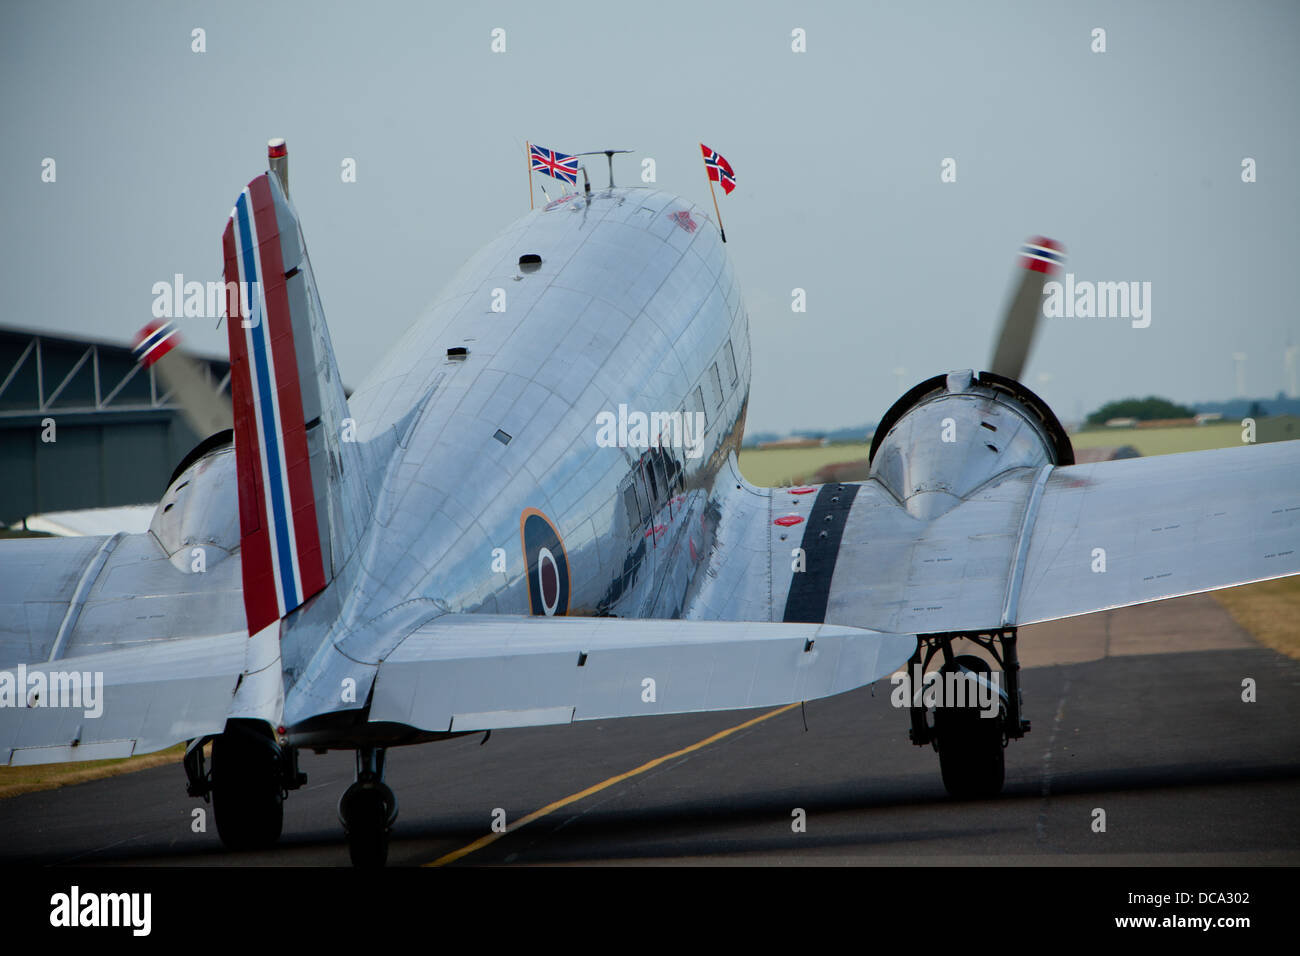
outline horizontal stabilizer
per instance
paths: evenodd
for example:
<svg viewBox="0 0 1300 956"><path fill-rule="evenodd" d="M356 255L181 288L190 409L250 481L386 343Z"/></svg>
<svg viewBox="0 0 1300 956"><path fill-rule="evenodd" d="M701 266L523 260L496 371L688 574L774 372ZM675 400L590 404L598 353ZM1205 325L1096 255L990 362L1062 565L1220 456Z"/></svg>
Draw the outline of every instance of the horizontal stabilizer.
<svg viewBox="0 0 1300 956"><path fill-rule="evenodd" d="M73 658L10 667L0 672L0 767L128 757L160 750L182 741L223 731L240 674L245 670L249 640L241 631L228 634L152 643Z"/></svg>
<svg viewBox="0 0 1300 956"><path fill-rule="evenodd" d="M916 637L835 625L527 616L444 615L412 632L379 666L370 711L370 721L390 721L432 731L460 731L564 723L579 720L773 706L834 695L865 685L898 670L916 649Z"/></svg>

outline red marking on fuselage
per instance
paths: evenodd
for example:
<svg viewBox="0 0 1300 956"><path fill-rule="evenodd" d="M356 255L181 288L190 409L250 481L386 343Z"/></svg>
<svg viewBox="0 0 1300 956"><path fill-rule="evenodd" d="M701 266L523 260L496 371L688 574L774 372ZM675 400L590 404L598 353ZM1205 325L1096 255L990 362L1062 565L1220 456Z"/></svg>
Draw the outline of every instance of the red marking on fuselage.
<svg viewBox="0 0 1300 956"><path fill-rule="evenodd" d="M669 218L673 220L679 227L690 233L696 232L697 224L686 210L682 210L669 214Z"/></svg>

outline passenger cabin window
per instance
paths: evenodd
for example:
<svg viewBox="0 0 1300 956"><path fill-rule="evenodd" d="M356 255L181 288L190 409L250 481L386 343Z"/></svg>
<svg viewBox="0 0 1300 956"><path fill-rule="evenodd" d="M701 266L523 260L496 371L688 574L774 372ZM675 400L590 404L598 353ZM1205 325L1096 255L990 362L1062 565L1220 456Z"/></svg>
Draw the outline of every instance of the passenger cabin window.
<svg viewBox="0 0 1300 956"><path fill-rule="evenodd" d="M660 498L659 487L659 483L656 479L653 468L648 458L642 458L642 466L644 470L646 484L649 490L649 497L652 514Z"/></svg>
<svg viewBox="0 0 1300 956"><path fill-rule="evenodd" d="M665 468L663 449L657 447L650 450L650 460L657 485L660 490L664 500L671 494L670 481Z"/></svg>
<svg viewBox="0 0 1300 956"><path fill-rule="evenodd" d="M723 402L723 394L718 366L715 361L710 368L710 375L714 398L715 408L721 409Z"/></svg>
<svg viewBox="0 0 1300 956"><path fill-rule="evenodd" d="M673 488L679 481L681 468L675 456L661 448L659 451L665 473L665 480L671 494Z"/></svg>
<svg viewBox="0 0 1300 956"><path fill-rule="evenodd" d="M693 402L688 412L693 413L697 412L704 413L704 423L707 428L707 416L701 387L697 386L692 393ZM695 428L695 419L692 417L690 427Z"/></svg>
<svg viewBox="0 0 1300 956"><path fill-rule="evenodd" d="M638 501L633 484L624 488L624 500L630 534L634 535L642 524L642 520L639 510Z"/></svg>
<svg viewBox="0 0 1300 956"><path fill-rule="evenodd" d="M738 379L738 370L736 365L732 343L729 339L725 346L724 353L724 357L730 385L735 385Z"/></svg>

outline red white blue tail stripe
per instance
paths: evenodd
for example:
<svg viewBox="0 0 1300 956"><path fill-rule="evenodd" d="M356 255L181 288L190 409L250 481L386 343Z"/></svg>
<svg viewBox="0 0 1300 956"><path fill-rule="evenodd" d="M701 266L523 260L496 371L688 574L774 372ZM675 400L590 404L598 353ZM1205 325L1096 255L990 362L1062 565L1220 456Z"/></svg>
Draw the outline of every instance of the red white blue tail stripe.
<svg viewBox="0 0 1300 956"><path fill-rule="evenodd" d="M266 174L250 182L237 201L224 236L225 274L229 298L227 309L231 364L231 385L239 490L243 586L250 636L287 614L326 585L304 421L293 326L285 282L276 209ZM250 290L251 302L235 302L243 288Z"/></svg>

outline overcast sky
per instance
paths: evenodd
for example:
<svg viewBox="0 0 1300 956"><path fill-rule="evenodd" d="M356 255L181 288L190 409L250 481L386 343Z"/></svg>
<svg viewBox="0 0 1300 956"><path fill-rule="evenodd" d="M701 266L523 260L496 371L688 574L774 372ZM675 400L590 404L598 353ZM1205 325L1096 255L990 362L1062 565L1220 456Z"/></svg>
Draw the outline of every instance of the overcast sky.
<svg viewBox="0 0 1300 956"><path fill-rule="evenodd" d="M1123 395L1156 393L1181 401L1231 398L1237 390L1233 353L1246 353L1247 393L1268 396L1286 388L1284 347L1300 343L1295 267L1300 249L1300 3L772 3L682 2L527 4L6 2L0 10L0 168L3 172L5 323L124 342L150 318L153 284L179 273L202 282L221 278L220 237L236 193L264 167L267 137L287 137L293 190L345 382L355 385L475 249L528 208L523 140L568 151L630 146L615 175L632 183L645 156L656 159L658 187L710 204L697 141L718 149L735 167L739 188L719 202L749 311L754 355L749 431L843 426L877 420L903 387L950 368L986 366L1022 239L1040 233L1064 242L1077 280L1151 282L1151 326L1113 318L1045 320L1025 378L1067 420ZM181 324L194 350L225 354L225 334L205 319ZM806 289L807 313L791 313L791 289ZM356 159L357 182L341 182L341 162ZM957 182L940 182L943 159L955 159ZM506 53L491 52L492 29L505 29ZM1257 182L1242 183L1244 157L1256 160ZM206 31L206 53L191 52L193 28ZM806 53L791 52L793 29L806 30ZM41 182L44 158L56 160L56 182ZM1094 27L1105 29L1106 52L1092 53Z"/></svg>

